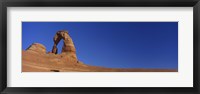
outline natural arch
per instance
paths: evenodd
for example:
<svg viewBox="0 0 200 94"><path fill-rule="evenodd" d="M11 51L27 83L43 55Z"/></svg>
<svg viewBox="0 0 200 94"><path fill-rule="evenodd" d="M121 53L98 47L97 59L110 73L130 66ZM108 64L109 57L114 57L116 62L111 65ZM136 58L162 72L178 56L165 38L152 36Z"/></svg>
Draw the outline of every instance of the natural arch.
<svg viewBox="0 0 200 94"><path fill-rule="evenodd" d="M63 39L63 44L61 54L67 54L77 59L76 54L76 50L73 42L71 38L68 33L68 31L62 30L60 31L58 31L53 38L54 44L52 49L52 53L57 54L58 53L58 49L57 46L61 39Z"/></svg>

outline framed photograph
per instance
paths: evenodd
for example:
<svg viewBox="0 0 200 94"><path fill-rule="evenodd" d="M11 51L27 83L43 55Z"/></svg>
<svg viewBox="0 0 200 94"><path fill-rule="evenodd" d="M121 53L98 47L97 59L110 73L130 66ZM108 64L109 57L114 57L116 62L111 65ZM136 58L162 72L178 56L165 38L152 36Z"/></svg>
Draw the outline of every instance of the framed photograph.
<svg viewBox="0 0 200 94"><path fill-rule="evenodd" d="M120 0L44 0L46 1L37 0L33 1L29 0L7 0L0 3L0 17L1 39L0 43L1 61L0 80L1 93L5 94L38 93L54 93L58 94L75 93L79 94L86 93L119 93L160 94L199 94L199 86L200 82L199 77L199 62L200 18L200 4L199 0Z"/></svg>

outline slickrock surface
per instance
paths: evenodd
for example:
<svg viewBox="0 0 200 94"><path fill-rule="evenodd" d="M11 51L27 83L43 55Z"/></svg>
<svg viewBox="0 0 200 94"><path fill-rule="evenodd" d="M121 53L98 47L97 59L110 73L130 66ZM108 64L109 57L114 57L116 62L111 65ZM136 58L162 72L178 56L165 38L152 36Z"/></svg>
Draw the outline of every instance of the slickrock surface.
<svg viewBox="0 0 200 94"><path fill-rule="evenodd" d="M40 54L46 54L46 47L43 45L38 43L34 43L25 50L28 52Z"/></svg>

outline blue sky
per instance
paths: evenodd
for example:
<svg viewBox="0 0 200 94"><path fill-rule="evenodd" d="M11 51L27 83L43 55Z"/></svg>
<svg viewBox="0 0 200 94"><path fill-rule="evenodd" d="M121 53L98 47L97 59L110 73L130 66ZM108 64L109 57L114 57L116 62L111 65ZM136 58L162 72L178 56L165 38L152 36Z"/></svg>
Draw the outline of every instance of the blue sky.
<svg viewBox="0 0 200 94"><path fill-rule="evenodd" d="M100 66L114 68L148 68L171 69L178 69L178 22L22 22L22 49L24 50L29 47L33 43L41 43L46 47L47 51L51 51L53 44L53 38L55 34L58 30L68 30L70 35L74 42L77 51L77 55L78 59L86 64L97 66ZM58 46L59 54L62 48L63 43L61 40Z"/></svg>

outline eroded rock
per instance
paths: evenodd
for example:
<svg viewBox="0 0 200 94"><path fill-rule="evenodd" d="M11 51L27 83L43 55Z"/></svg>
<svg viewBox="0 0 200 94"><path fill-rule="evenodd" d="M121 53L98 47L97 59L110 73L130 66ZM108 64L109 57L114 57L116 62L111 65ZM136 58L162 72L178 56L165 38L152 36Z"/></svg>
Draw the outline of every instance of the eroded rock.
<svg viewBox="0 0 200 94"><path fill-rule="evenodd" d="M33 43L33 44L29 46L26 50L26 51L34 53L42 54L46 54L46 47L43 45L39 43Z"/></svg>
<svg viewBox="0 0 200 94"><path fill-rule="evenodd" d="M73 58L77 60L76 51L72 38L69 36L68 31L62 30L60 31L58 31L53 38L54 44L52 49L52 53L57 54L58 53L58 49L57 46L61 39L63 39L63 43L62 50L61 54L65 54L72 57Z"/></svg>

